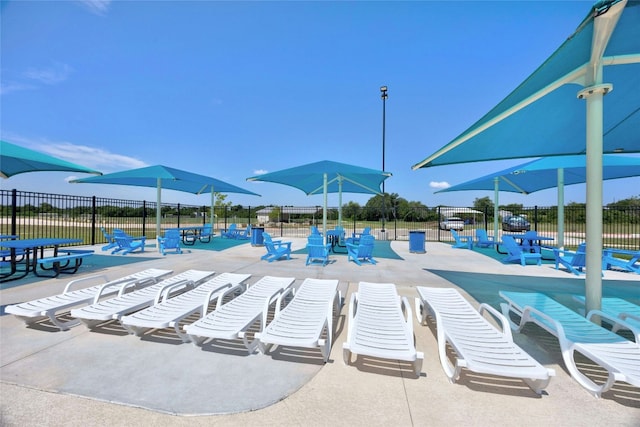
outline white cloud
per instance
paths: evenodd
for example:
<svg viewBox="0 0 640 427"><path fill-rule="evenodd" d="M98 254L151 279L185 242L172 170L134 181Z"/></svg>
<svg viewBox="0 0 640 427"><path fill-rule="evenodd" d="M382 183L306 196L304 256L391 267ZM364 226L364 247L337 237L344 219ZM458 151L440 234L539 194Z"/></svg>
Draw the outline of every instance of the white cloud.
<svg viewBox="0 0 640 427"><path fill-rule="evenodd" d="M8 83L4 83L0 84L0 95L3 95L12 92L35 89L35 86L28 84L10 82Z"/></svg>
<svg viewBox="0 0 640 427"><path fill-rule="evenodd" d="M38 68L32 67L26 70L23 74L25 78L49 85L56 84L65 81L69 76L73 70L69 65L57 62L54 62L50 67Z"/></svg>
<svg viewBox="0 0 640 427"><path fill-rule="evenodd" d="M106 15L110 7L111 0L79 0L79 3L86 9L90 12L96 15L102 16Z"/></svg>
<svg viewBox="0 0 640 427"><path fill-rule="evenodd" d="M451 185L447 182L446 181L440 182L431 181L429 184L430 188L439 189L445 189L451 187Z"/></svg>
<svg viewBox="0 0 640 427"><path fill-rule="evenodd" d="M67 142L53 141L43 138L33 139L7 133L3 133L3 139L13 143L63 159L84 166L106 173L148 166L145 162L136 158L114 153L107 150Z"/></svg>
<svg viewBox="0 0 640 427"><path fill-rule="evenodd" d="M254 170L254 175L260 175L268 173L268 171L267 170L257 169L259 170Z"/></svg>

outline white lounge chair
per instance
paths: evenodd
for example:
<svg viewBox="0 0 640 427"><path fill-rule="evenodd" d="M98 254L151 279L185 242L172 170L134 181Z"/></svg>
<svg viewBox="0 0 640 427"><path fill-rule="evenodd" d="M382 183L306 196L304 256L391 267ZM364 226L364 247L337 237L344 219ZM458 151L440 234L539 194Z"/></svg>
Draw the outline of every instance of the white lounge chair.
<svg viewBox="0 0 640 427"><path fill-rule="evenodd" d="M389 283L381 283L359 282L358 291L352 294L350 302L347 340L343 345L343 356L345 364L350 364L351 353L386 359L409 361L413 363L416 376L420 375L424 354L416 351L414 339L412 311L406 297L400 297L397 293L395 284Z"/></svg>
<svg viewBox="0 0 640 427"><path fill-rule="evenodd" d="M87 327L91 328L101 323L114 319L119 321L122 316L142 309L154 304L159 303L177 293L185 290L198 284L214 274L213 271L188 270L173 276L155 284L136 291L120 295L114 298L94 303L85 307L71 310L71 315L76 318L80 319Z"/></svg>
<svg viewBox="0 0 640 427"><path fill-rule="evenodd" d="M221 298L223 293L233 287L239 291L243 291L245 287L243 283L252 275L249 274L223 273L199 285L194 289L127 316L121 318L122 325L129 331L138 336L151 329L173 328L179 337L185 342L189 341L188 336L180 331L180 321L200 310L202 318L207 312L208 305L214 298L218 300L216 305L221 305Z"/></svg>
<svg viewBox="0 0 640 427"><path fill-rule="evenodd" d="M513 342L509 321L494 308L486 304L480 304L478 311L455 289L446 288L417 287L418 296L415 300L416 306L416 315L421 324L426 324L427 313L435 318L437 326L437 337L440 362L451 383L458 379L463 368L474 372L522 379L531 389L540 395L556 371L544 367ZM500 322L502 331L495 328L482 314L486 310ZM456 350L457 357L453 365L446 354L447 342Z"/></svg>
<svg viewBox="0 0 640 427"><path fill-rule="evenodd" d="M258 343L254 340L249 342L246 332L256 321L260 321L260 331L265 329L269 307L275 303L280 295L286 291L296 280L292 277L281 277L265 276L249 287L246 291L230 301L220 306L198 321L184 327L184 329L193 343L198 346L208 339L242 339L245 346L250 354L256 349Z"/></svg>
<svg viewBox="0 0 640 427"><path fill-rule="evenodd" d="M333 315L339 313L342 300L341 295L337 288L339 281L307 278L295 292L293 300L282 310L282 303L285 298L294 288L290 288L280 296L277 302L274 319L263 331L255 334L255 338L262 353L266 353L270 345L312 348L320 348L324 361L327 362L331 351L333 332Z"/></svg>
<svg viewBox="0 0 640 427"><path fill-rule="evenodd" d="M591 310L587 315L588 319L603 312L608 315L603 320L612 325L612 333L622 329L630 330L634 335L636 343L640 343L640 306L632 303L621 298L611 297L603 297L601 300L601 311ZM574 295L573 299L585 306L585 296Z"/></svg>
<svg viewBox="0 0 640 427"><path fill-rule="evenodd" d="M519 332L526 323L533 322L558 338L564 362L572 377L595 397L600 397L601 393L610 389L616 381L624 381L640 388L640 345L603 328L563 305L543 294L499 291L499 295L508 302L501 304L503 312L514 329ZM573 356L576 351L604 368L608 373L608 379L602 384L598 384L579 371ZM510 312L521 317L518 325L510 319ZM600 316L607 317L603 312Z"/></svg>
<svg viewBox="0 0 640 427"><path fill-rule="evenodd" d="M156 282L161 278L172 273L172 270L166 270L151 268L114 280L110 281L103 275L86 277L70 281L65 287L61 294L7 306L4 311L14 315L29 325L48 317L53 324L61 330L67 330L72 326L81 322L77 319L62 321L57 318L57 313L65 311L78 305L98 302L101 298L121 294L132 289L138 289ZM71 290L79 285L88 282L94 282L102 279L103 283L84 288Z"/></svg>

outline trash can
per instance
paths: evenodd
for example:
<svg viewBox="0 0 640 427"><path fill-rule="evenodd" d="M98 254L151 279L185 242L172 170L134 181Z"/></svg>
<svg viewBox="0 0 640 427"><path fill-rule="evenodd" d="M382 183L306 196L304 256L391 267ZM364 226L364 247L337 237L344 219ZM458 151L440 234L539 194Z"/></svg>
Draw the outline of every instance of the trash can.
<svg viewBox="0 0 640 427"><path fill-rule="evenodd" d="M411 253L426 253L425 246L425 238L426 232L422 231L409 231L409 249Z"/></svg>
<svg viewBox="0 0 640 427"><path fill-rule="evenodd" d="M264 233L264 227L252 227L251 230L251 245L254 246L263 246L264 244L263 231Z"/></svg>

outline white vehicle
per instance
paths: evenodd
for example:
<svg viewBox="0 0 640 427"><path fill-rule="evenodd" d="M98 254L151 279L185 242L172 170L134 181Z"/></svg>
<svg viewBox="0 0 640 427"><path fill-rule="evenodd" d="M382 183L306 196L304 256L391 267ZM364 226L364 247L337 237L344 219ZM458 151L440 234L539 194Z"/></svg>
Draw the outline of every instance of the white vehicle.
<svg viewBox="0 0 640 427"><path fill-rule="evenodd" d="M450 230L452 229L462 231L464 228L464 220L458 217L450 217L445 219L441 222L439 226L441 230Z"/></svg>

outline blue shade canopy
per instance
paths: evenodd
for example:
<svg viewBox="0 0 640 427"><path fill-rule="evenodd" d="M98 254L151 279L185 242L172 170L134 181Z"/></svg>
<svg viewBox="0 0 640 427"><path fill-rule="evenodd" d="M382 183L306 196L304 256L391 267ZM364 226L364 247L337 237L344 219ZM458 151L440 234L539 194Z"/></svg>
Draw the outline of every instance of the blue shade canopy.
<svg viewBox="0 0 640 427"><path fill-rule="evenodd" d="M604 96L603 135L603 153L640 153L640 1L609 1L596 4L574 33L536 70L517 88L483 117L452 141L412 167L414 169L442 165L504 159L579 154L586 154L587 116L585 112L585 101L577 96L583 88L591 85L593 80L592 47L595 55L599 54L592 44L595 22L614 14L613 7L624 7L602 57L602 83L613 84L613 90Z"/></svg>
<svg viewBox="0 0 640 427"><path fill-rule="evenodd" d="M277 183L292 186L303 191L308 195L324 193L323 181L325 173L327 176L327 193L346 192L350 193L381 194L380 186L383 181L392 175L392 173L326 160L247 178L248 181L261 181Z"/></svg>
<svg viewBox="0 0 640 427"><path fill-rule="evenodd" d="M340 197L339 204L339 218L338 222L341 226L341 213L342 205L341 196L343 192L371 194L381 194L380 187L383 181L393 175L388 172L326 160L247 178L248 181L260 181L278 183L294 187L304 191L307 195L324 194L323 211L323 229L326 239L327 205L327 193L339 193Z"/></svg>
<svg viewBox="0 0 640 427"><path fill-rule="evenodd" d="M4 141L0 141L0 177L7 178L22 173L42 171L54 171L77 172L101 175L101 172L79 165L36 151L32 150Z"/></svg>
<svg viewBox="0 0 640 427"><path fill-rule="evenodd" d="M494 190L497 179L499 191L514 192L524 194L528 194L545 189L558 187L558 170L562 168L564 175L563 185L586 183L586 155L562 156L539 159L516 166L440 190L434 193L473 190ZM617 155L604 155L603 160L603 180L607 180L640 176L640 157Z"/></svg>
<svg viewBox="0 0 640 427"><path fill-rule="evenodd" d="M602 252L602 153L640 153L640 44L640 2L636 0L606 0L596 3L574 33L530 76L499 104L462 134L430 156L414 165L413 169L432 166L502 159L587 154L586 234L587 238L585 291L587 312L601 307L602 279L600 272Z"/></svg>
<svg viewBox="0 0 640 427"><path fill-rule="evenodd" d="M135 186L157 188L156 236L160 238L161 215L160 217L161 193L162 188L196 194L211 193L211 222L214 217L214 193L236 193L260 196L250 191L217 179L161 165L128 170L94 177L72 180L71 183L84 183L107 184Z"/></svg>
<svg viewBox="0 0 640 427"><path fill-rule="evenodd" d="M214 178L160 165L146 167L117 172L100 176L78 179L69 181L73 183L85 183L108 184L148 187L157 188L159 179L162 188L191 193L196 194L209 193L213 191L221 193L234 193L247 194L260 196L253 192Z"/></svg>

